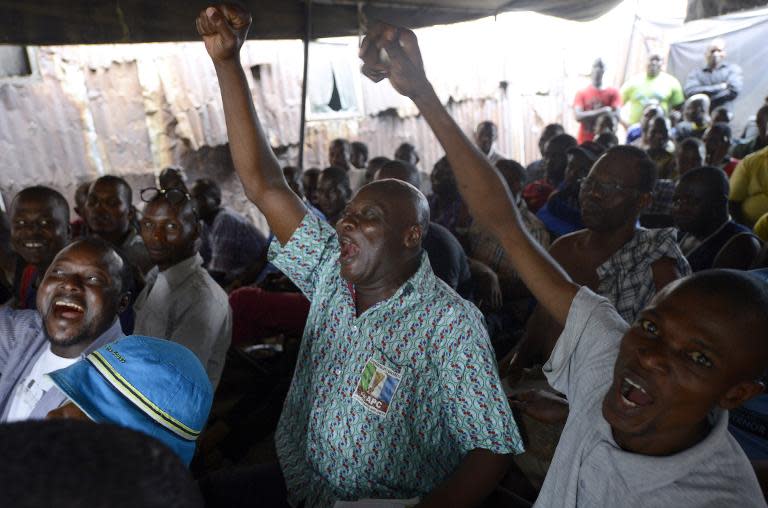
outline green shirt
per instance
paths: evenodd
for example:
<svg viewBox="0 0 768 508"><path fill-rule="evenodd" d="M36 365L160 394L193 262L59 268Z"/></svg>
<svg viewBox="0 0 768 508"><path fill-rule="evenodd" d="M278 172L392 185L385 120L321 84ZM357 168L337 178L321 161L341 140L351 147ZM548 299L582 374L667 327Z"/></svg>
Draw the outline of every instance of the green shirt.
<svg viewBox="0 0 768 508"><path fill-rule="evenodd" d="M630 125L641 121L643 109L652 102L658 102L668 115L671 109L683 103L685 99L682 88L678 80L674 76L661 72L654 78L649 78L645 73L633 77L621 87L621 97L625 107L629 108L628 117Z"/></svg>
<svg viewBox="0 0 768 508"><path fill-rule="evenodd" d="M357 318L352 289L339 273L339 245L334 228L308 213L288 243L282 247L273 242L270 253L271 261L297 285L312 302L293 379L276 432L276 446L291 502L305 501L305 506L332 506L336 499L352 500L362 498L409 498L425 495L447 478L470 450L481 448L500 454L520 453L523 449L518 430L500 383L493 353L481 313L433 274L426 254L422 254L420 269L390 298L371 307Z"/></svg>

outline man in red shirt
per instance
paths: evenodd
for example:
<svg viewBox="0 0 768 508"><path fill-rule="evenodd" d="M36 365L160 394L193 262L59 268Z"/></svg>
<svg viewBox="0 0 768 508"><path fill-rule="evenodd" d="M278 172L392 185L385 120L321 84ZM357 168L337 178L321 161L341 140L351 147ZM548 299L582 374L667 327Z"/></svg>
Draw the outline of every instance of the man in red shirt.
<svg viewBox="0 0 768 508"><path fill-rule="evenodd" d="M605 69L603 61L599 57L593 64L591 74L591 85L577 92L574 101L574 112L576 120L580 123L578 138L578 144L593 140L595 123L599 116L606 113L615 114L621 104L620 93L613 87L604 88L602 82Z"/></svg>

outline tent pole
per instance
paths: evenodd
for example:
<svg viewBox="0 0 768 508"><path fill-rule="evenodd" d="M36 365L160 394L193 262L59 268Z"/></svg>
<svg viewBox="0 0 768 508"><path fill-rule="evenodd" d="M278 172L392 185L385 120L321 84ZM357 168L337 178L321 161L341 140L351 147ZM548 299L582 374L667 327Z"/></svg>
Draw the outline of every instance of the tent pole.
<svg viewBox="0 0 768 508"><path fill-rule="evenodd" d="M312 34L312 0L305 0L305 19L304 50L303 73L300 124L299 148L298 167L303 170L304 166L304 148L306 121L306 115L308 83L308 67L309 45Z"/></svg>

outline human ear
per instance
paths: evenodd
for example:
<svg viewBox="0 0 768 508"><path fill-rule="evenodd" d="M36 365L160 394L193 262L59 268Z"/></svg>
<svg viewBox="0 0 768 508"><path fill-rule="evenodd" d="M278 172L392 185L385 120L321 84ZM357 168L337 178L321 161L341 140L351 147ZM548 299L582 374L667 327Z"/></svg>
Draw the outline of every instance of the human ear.
<svg viewBox="0 0 768 508"><path fill-rule="evenodd" d="M745 402L754 397L765 392L765 387L762 382L754 381L743 381L731 388L720 400L718 405L724 409L730 410L740 406Z"/></svg>
<svg viewBox="0 0 768 508"><path fill-rule="evenodd" d="M130 300L131 292L125 292L120 295L118 299L118 307L117 311L119 315L128 308L130 304Z"/></svg>
<svg viewBox="0 0 768 508"><path fill-rule="evenodd" d="M413 248L420 245L422 238L423 234L421 226L417 225L411 225L407 230L404 239L404 243L405 247L409 248Z"/></svg>

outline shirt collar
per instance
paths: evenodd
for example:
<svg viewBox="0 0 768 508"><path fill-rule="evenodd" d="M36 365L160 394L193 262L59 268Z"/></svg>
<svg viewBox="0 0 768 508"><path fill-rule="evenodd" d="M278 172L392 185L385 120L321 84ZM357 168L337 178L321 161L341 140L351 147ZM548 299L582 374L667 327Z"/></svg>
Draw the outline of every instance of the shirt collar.
<svg viewBox="0 0 768 508"><path fill-rule="evenodd" d="M626 257L626 253L635 249L637 245L643 243L645 240L645 228L637 228L633 237L597 268L596 272L601 280L608 274L612 273L617 268L621 268L621 261Z"/></svg>
<svg viewBox="0 0 768 508"><path fill-rule="evenodd" d="M202 266L203 262L202 258L197 252L196 254L172 266L164 271L158 272L158 277L163 277L167 282L170 288L172 289L179 286L200 267Z"/></svg>
<svg viewBox="0 0 768 508"><path fill-rule="evenodd" d="M609 424L601 415L599 419L598 430L608 442L611 448L610 454L614 457L613 465L630 492L645 492L652 491L673 483L686 476L693 470L705 463L712 460L713 451L722 446L722 441L728 437L728 412L721 409L714 409L709 416L709 420L712 426L708 435L694 446L675 454L661 457L644 455L628 452L620 448L615 441Z"/></svg>
<svg viewBox="0 0 768 508"><path fill-rule="evenodd" d="M89 354L101 347L105 345L113 342L125 336L118 318L116 317L112 325L97 338L81 353L80 358L83 359Z"/></svg>
<svg viewBox="0 0 768 508"><path fill-rule="evenodd" d="M436 278L430 264L426 251L422 250L419 267L415 273L404 283L403 283L393 295L385 300L379 302L364 312L361 316L391 302L396 302L403 299L421 294L428 293L435 283ZM340 280L344 282L343 278L339 275ZM352 306L354 309L354 302Z"/></svg>
<svg viewBox="0 0 768 508"><path fill-rule="evenodd" d="M130 247L138 243L143 241L141 237L135 228L131 226L127 235L125 239L120 246L123 249Z"/></svg>

